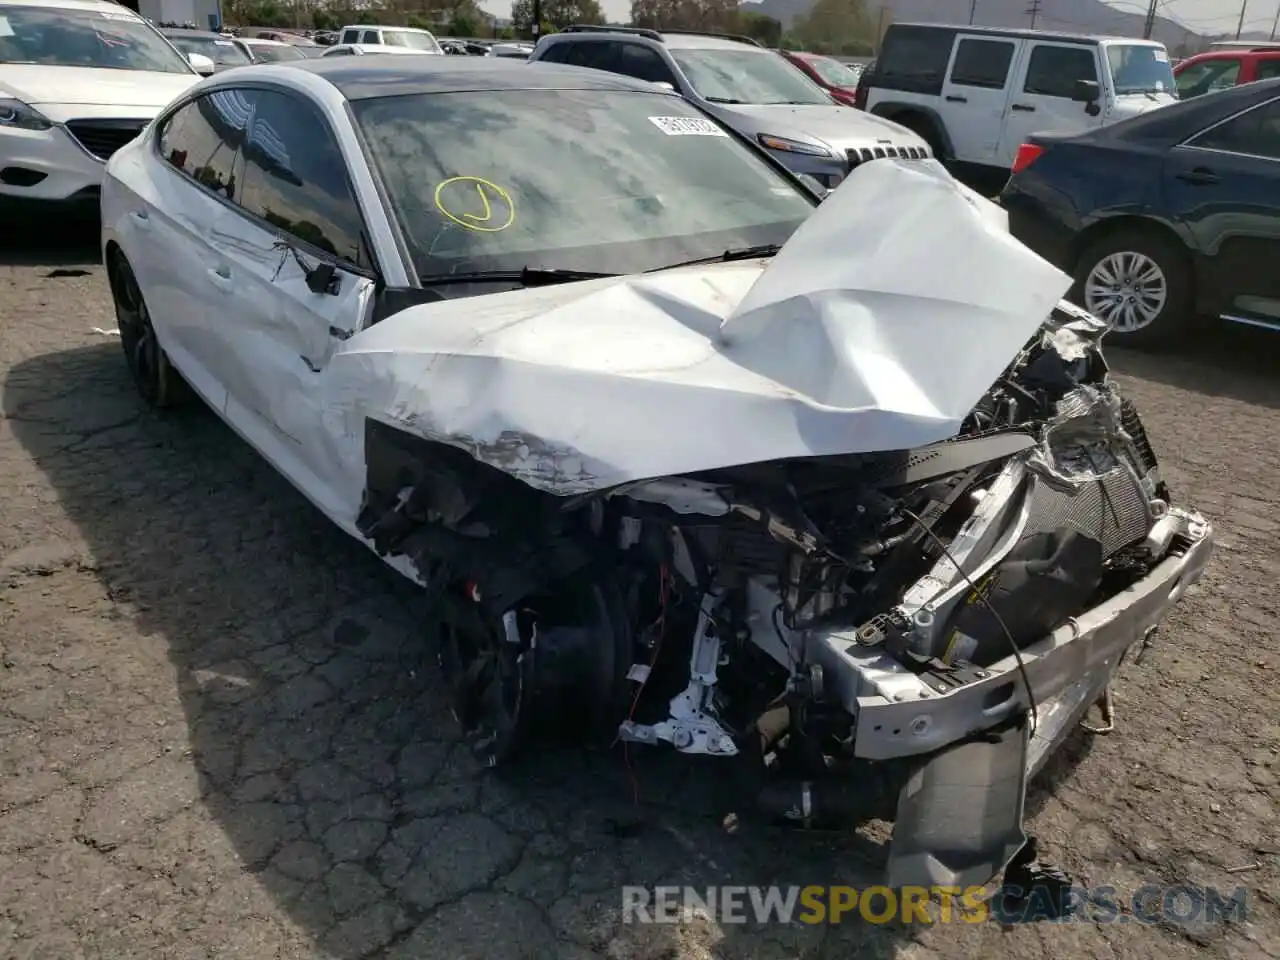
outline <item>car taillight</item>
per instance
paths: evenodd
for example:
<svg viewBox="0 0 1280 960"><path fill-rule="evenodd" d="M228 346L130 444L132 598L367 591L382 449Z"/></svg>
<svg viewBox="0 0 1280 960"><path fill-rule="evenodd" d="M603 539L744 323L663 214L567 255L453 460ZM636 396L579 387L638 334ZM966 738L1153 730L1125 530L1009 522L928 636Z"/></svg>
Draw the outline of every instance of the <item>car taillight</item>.
<svg viewBox="0 0 1280 960"><path fill-rule="evenodd" d="M1028 167L1044 153L1044 148L1038 145L1030 143L1021 144L1016 153L1011 169L1011 174L1018 174Z"/></svg>
<svg viewBox="0 0 1280 960"><path fill-rule="evenodd" d="M855 90L853 100L853 106L859 109L865 110L868 97L868 89L864 84L860 83Z"/></svg>

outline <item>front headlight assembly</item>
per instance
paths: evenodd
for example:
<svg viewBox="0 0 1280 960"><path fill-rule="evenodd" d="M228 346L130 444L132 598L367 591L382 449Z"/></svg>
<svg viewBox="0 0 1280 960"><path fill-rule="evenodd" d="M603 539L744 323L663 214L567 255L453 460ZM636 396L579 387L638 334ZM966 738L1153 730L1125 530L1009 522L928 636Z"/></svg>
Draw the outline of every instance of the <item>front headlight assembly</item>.
<svg viewBox="0 0 1280 960"><path fill-rule="evenodd" d="M22 101L10 98L0 98L0 129L8 128L40 131L51 129L54 124L32 107Z"/></svg>
<svg viewBox="0 0 1280 960"><path fill-rule="evenodd" d="M774 136L767 134L759 134L757 138L759 143L766 148L771 150L827 158L834 156L828 148L817 145Z"/></svg>

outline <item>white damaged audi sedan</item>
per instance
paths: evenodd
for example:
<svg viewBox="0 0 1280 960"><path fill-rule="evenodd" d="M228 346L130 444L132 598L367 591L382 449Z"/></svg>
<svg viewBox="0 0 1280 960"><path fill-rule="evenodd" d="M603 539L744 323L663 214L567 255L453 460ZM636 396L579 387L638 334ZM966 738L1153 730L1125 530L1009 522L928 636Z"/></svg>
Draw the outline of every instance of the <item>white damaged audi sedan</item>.
<svg viewBox="0 0 1280 960"><path fill-rule="evenodd" d="M1108 688L1121 657L1160 623L1210 559L1214 535L1202 515L1174 503L1138 414L1106 371L1100 321L1060 300L1072 281L1009 236L1003 214L927 159L868 161L823 200L760 149L661 87L599 71L490 58L362 56L236 68L197 85L109 161L102 193L102 248L128 366L145 400L164 407L192 390L331 519L429 592L440 614L422 639L439 661L464 739L483 764L500 765L554 730L589 742L651 744L717 759L756 814L811 824L892 819L889 884L981 885L1032 848L1022 826L1027 782Z"/></svg>

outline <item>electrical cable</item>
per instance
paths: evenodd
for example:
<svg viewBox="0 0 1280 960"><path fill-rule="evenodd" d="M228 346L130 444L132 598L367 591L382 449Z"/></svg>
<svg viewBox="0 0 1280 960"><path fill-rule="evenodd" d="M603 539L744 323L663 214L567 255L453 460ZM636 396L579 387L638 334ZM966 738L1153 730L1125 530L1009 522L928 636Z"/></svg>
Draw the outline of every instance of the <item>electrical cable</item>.
<svg viewBox="0 0 1280 960"><path fill-rule="evenodd" d="M973 597L978 600L994 619L1006 638L1012 651L1028 701L1030 721L1030 734L1034 737L1038 724L1038 705L1031 687L1030 681L1022 655L1012 634L1002 618L979 588L972 578L955 559L946 544L910 509L903 506L900 508L936 546L956 569L971 589Z"/></svg>

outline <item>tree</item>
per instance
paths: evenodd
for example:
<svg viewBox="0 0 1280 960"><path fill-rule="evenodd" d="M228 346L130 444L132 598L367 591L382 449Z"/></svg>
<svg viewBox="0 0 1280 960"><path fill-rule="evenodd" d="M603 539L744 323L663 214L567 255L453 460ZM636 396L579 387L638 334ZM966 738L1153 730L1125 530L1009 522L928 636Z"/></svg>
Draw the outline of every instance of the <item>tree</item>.
<svg viewBox="0 0 1280 960"><path fill-rule="evenodd" d="M742 29L736 0L632 0L631 11L632 22L635 26L656 29L709 30L725 32L736 32Z"/></svg>
<svg viewBox="0 0 1280 960"><path fill-rule="evenodd" d="M739 11L738 16L741 32L746 35L751 37L767 47L776 48L781 45L782 35L782 26L778 20L764 15L748 11Z"/></svg>
<svg viewBox="0 0 1280 960"><path fill-rule="evenodd" d="M807 49L822 53L837 53L850 54L872 48L875 27L867 11L864 0L816 0L808 14L795 20L791 33Z"/></svg>
<svg viewBox="0 0 1280 960"><path fill-rule="evenodd" d="M541 35L559 30L573 23L596 24L605 24L605 19L598 0L541 0L541 11L543 27ZM533 0L514 0L511 10L511 17L515 31L519 35L530 35L533 21Z"/></svg>

